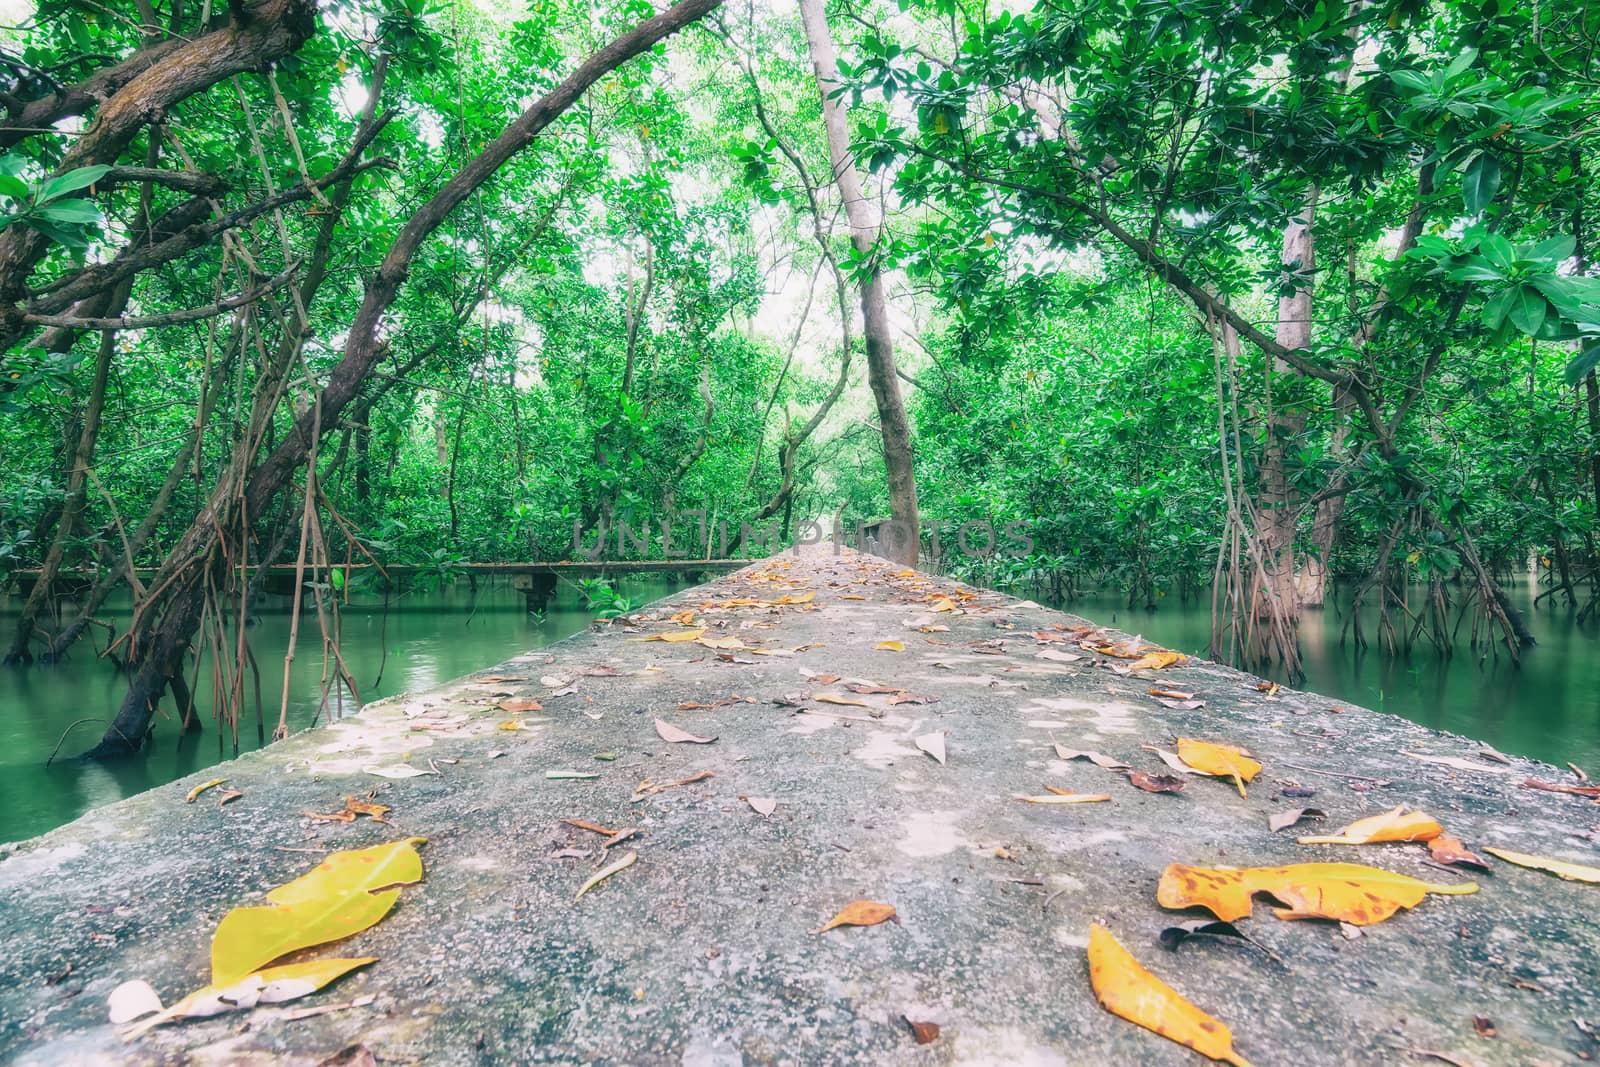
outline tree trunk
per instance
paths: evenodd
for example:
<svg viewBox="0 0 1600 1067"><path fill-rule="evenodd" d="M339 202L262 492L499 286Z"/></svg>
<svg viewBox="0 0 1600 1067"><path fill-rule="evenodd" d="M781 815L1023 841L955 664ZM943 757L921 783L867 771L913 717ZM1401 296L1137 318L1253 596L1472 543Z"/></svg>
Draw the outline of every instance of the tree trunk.
<svg viewBox="0 0 1600 1067"><path fill-rule="evenodd" d="M819 90L832 168L846 212L856 250L870 262L860 292L869 381L879 414L892 520L898 525L898 544L890 551L895 561L914 566L920 553L920 530L910 428L899 386L881 273L873 255L877 229L852 156L846 115L833 94L840 87L836 79L837 57L821 0L800 0L800 8Z"/></svg>
<svg viewBox="0 0 1600 1067"><path fill-rule="evenodd" d="M221 567L220 534L239 519L262 515L310 453L315 435L332 431L388 350L379 326L407 279L410 263L424 241L460 205L603 76L720 5L723 0L686 0L643 22L596 52L548 94L534 103L432 196L403 226L365 290L364 298L347 334L342 354L315 403L302 412L283 440L240 488L223 480L169 556L170 585L164 618L139 642L139 666L129 690L105 736L86 756L97 758L125 755L142 744L149 731L155 704L170 673L181 664L184 647L199 625L207 576Z"/></svg>
<svg viewBox="0 0 1600 1067"><path fill-rule="evenodd" d="M1271 599L1270 606L1256 599L1258 613L1273 609L1285 621L1298 619L1300 604L1297 582L1295 548L1300 502L1289 479L1288 458L1296 440L1304 433L1307 418L1304 409L1295 404L1272 404L1269 380L1269 414L1259 488L1259 525L1260 555L1264 572L1258 580L1258 593ZM1313 223L1318 191L1313 187L1307 192L1302 218L1291 220L1284 230L1281 258L1282 270L1296 280L1293 288L1279 297L1275 341L1290 351L1309 349L1311 340L1312 274L1314 267ZM1293 374L1293 367L1271 356L1272 378Z"/></svg>

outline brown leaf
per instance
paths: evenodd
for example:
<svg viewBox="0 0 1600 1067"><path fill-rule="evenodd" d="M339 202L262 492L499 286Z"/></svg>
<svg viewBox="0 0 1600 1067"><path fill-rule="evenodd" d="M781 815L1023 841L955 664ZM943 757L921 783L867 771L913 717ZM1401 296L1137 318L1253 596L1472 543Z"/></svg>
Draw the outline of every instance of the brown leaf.
<svg viewBox="0 0 1600 1067"><path fill-rule="evenodd" d="M928 1021L915 1021L908 1016L902 1015L903 1019L910 1028L915 1041L919 1045L929 1044L938 1039L940 1032L940 1026L936 1023Z"/></svg>
<svg viewBox="0 0 1600 1067"><path fill-rule="evenodd" d="M1318 819L1325 818L1325 812L1317 808L1301 807L1270 815L1268 821L1269 831L1276 832L1295 825L1302 820L1310 818Z"/></svg>
<svg viewBox="0 0 1600 1067"><path fill-rule="evenodd" d="M517 682L522 682L527 680L526 676L504 675L497 675L485 676L475 679L478 682L487 684Z"/></svg>
<svg viewBox="0 0 1600 1067"><path fill-rule="evenodd" d="M1447 865L1465 865L1488 869L1483 860L1467 849L1459 838L1442 835L1427 841L1432 859L1436 862Z"/></svg>
<svg viewBox="0 0 1600 1067"><path fill-rule="evenodd" d="M1130 783L1142 790L1153 793L1175 793L1182 790L1186 783L1183 778L1173 775L1153 775L1137 770L1128 770L1127 776Z"/></svg>
<svg viewBox="0 0 1600 1067"><path fill-rule="evenodd" d="M655 722L655 728L658 735L665 741L672 743L683 743L706 744L714 742L716 737L704 737L693 735L682 729L657 718Z"/></svg>
<svg viewBox="0 0 1600 1067"><path fill-rule="evenodd" d="M864 695L887 694L901 694L906 691L898 687L864 684L850 684L845 687L851 692Z"/></svg>
<svg viewBox="0 0 1600 1067"><path fill-rule="evenodd" d="M1497 1035L1496 1028L1488 1017L1480 1015L1474 1015L1472 1019L1475 1033L1478 1037L1491 1038Z"/></svg>
<svg viewBox="0 0 1600 1067"><path fill-rule="evenodd" d="M807 696L802 692L797 691L792 693L784 694L774 699L770 702L779 707L803 707L803 702Z"/></svg>
<svg viewBox="0 0 1600 1067"><path fill-rule="evenodd" d="M813 694L811 699L820 702L837 705L867 708L869 705L862 701L838 694L824 692Z"/></svg>
<svg viewBox="0 0 1600 1067"><path fill-rule="evenodd" d="M847 905L823 926L811 932L816 935L840 926L870 926L879 924L895 916L896 910L893 905L867 900L857 900Z"/></svg>
<svg viewBox="0 0 1600 1067"><path fill-rule="evenodd" d="M841 680L839 675L828 673L809 675L811 681L820 685L831 685Z"/></svg>
<svg viewBox="0 0 1600 1067"><path fill-rule="evenodd" d="M941 700L937 697L914 695L903 691L891 698L888 703L892 705L899 705L904 704L918 706L935 704Z"/></svg>
<svg viewBox="0 0 1600 1067"><path fill-rule="evenodd" d="M617 831L598 824L578 819L562 819L563 823L608 837L615 835Z"/></svg>
<svg viewBox="0 0 1600 1067"><path fill-rule="evenodd" d="M499 702L498 707L508 713L522 713L544 711L543 706L539 701L526 698L513 698Z"/></svg>
<svg viewBox="0 0 1600 1067"><path fill-rule="evenodd" d="M1198 695L1194 692L1180 690L1151 687L1148 691L1150 696L1178 700L1192 700Z"/></svg>
<svg viewBox="0 0 1600 1067"><path fill-rule="evenodd" d="M1549 783L1530 777L1520 784L1523 788L1570 794L1593 798L1600 799L1600 786L1593 785L1575 786Z"/></svg>
<svg viewBox="0 0 1600 1067"><path fill-rule="evenodd" d="M243 792L230 787L220 790L218 794L218 804L219 808L229 802L243 796Z"/></svg>

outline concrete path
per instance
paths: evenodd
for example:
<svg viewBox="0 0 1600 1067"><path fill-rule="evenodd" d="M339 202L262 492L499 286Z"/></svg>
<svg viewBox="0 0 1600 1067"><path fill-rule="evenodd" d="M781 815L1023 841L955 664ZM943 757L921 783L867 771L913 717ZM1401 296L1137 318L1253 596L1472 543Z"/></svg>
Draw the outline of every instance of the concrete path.
<svg viewBox="0 0 1600 1067"><path fill-rule="evenodd" d="M1590 799L1524 788L1524 779L1573 784L1571 772L1520 759L1497 763L1475 743L1306 693L1263 693L1249 676L1206 662L1124 674L1129 662L1082 648L1126 639L1082 630L1081 619L829 549L777 558L655 605L631 626L607 626L436 690L385 700L356 717L90 814L50 834L0 851L0 1061L28 1064L879 1064L1197 1064L1204 1058L1103 1011L1090 990L1084 951L1091 922L1104 923L1148 968L1234 1030L1237 1051L1254 1064L1572 1064L1600 1054L1600 888L1493 861L1488 873L1431 868L1423 845L1305 846L1267 826L1269 814L1308 805L1327 812L1318 834L1402 803L1425 809L1473 848L1488 845L1596 864L1600 811ZM298 1002L163 1027L125 1045L106 1017L106 995L126 979L148 979L169 1003L208 980L210 935L224 913L313 868L324 851L359 847L421 835L425 876L382 921L335 950L380 961ZM1362 862L1441 883L1476 878L1479 894L1432 897L1355 937L1334 923L1278 921L1265 901L1240 926L1257 944L1201 937L1166 950L1160 931L1199 914L1163 910L1154 895L1166 864L1260 866L1312 860ZM1265 765L1243 799L1228 781L1192 776L1179 794L1150 794L1086 760L1059 760L1053 746L1095 750L1155 774L1175 735L1244 745ZM893 904L895 921L811 933L857 898ZM667 617L692 608L707 640L737 638L743 649L641 639L686 628ZM366 796L391 807L392 824L310 820ZM1112 795L1111 802L1057 806L1019 802L1050 787ZM575 901L580 884L628 849L638 861ZM186 804L189 789L215 775L243 795L219 805L217 788ZM1149 688L1197 692L1203 708L1163 707ZM639 832L614 847L564 818ZM666 743L656 718L715 743ZM509 698L535 698L544 709L512 716L495 705ZM942 766L915 742L944 730ZM937 1037L919 1045L905 1019L938 1024ZM399 766L430 772L398 780L369 772ZM851 693L862 682L903 689L903 695ZM777 801L764 816L746 798Z"/></svg>

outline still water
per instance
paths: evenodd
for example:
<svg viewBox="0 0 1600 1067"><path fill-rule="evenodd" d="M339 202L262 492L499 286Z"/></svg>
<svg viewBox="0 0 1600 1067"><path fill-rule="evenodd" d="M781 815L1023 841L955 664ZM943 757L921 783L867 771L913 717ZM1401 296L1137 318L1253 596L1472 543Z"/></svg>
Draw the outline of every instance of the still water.
<svg viewBox="0 0 1600 1067"><path fill-rule="evenodd" d="M206 682L196 695L205 731L182 740L170 720L158 721L154 746L136 758L111 764L80 764L68 758L44 765L65 731L73 727L59 747L61 756L72 757L95 743L124 690L123 678L84 644L65 665L0 668L0 842L31 837L71 820L89 809L178 778L232 756L231 735L220 750ZM353 600L343 609L342 652L365 700L421 689L484 668L584 629L593 617L574 590L563 588L541 621L526 613L522 596L503 582L480 582L475 595L464 581L446 589L394 598L385 612L382 602ZM249 630L250 643L261 668L262 701L269 739L282 696L282 662L290 632L286 598L266 598L257 624ZM323 668L320 635L313 612L303 616L290 690L289 715L292 730L306 727L318 712ZM683 585L653 577L621 580L617 589L636 606L673 593ZM240 724L240 750L257 748L253 695ZM10 634L21 601L0 598L0 633ZM125 622L126 608L107 607L101 614L110 621Z"/></svg>
<svg viewBox="0 0 1600 1067"><path fill-rule="evenodd" d="M1298 688L1364 707L1399 715L1421 724L1483 740L1502 751L1542 759L1560 766L1571 761L1600 778L1600 625L1590 622L1580 627L1567 607L1532 609L1533 594L1527 582L1507 586L1507 594L1522 611L1539 645L1524 653L1521 667L1512 666L1503 647L1482 662L1462 645L1451 659L1440 659L1429 647L1415 647L1410 657L1387 659L1373 649L1361 655L1339 641L1348 616L1350 589L1337 590L1325 611L1308 613L1301 626L1301 646L1307 678ZM1182 604L1164 598L1156 612L1126 608L1126 596L1108 592L1080 596L1058 607L1179 651L1205 656L1210 636L1210 599ZM1376 611L1362 615L1369 642L1376 633ZM1463 639L1471 627L1470 619L1460 628Z"/></svg>

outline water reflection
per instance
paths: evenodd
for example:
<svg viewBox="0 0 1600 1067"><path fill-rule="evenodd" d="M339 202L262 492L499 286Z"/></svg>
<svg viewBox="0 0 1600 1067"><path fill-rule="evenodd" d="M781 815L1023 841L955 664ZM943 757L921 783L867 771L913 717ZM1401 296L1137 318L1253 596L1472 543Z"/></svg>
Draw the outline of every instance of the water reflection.
<svg viewBox="0 0 1600 1067"><path fill-rule="evenodd" d="M94 744L125 688L122 677L84 645L67 664L0 670L0 841L26 838L66 822L90 808L168 782L233 756L232 737L220 737L210 717L210 680L203 677L196 693L206 730L181 741L172 721L159 721L154 747L135 759L106 765L59 760L47 769L45 762L59 741L61 756L73 756ZM521 593L498 581L479 583L476 593L464 582L441 591L408 595L385 606L376 600L352 604L344 610L341 648L364 700L424 689L582 630L592 618L571 590L563 590L541 621L526 614ZM261 668L261 714L269 737L282 699L282 666L290 622L286 602L265 606L247 635ZM302 621L288 708L291 729L303 729L317 716L324 666L315 615L308 612ZM636 605L676 592L682 584L656 578L623 581L621 591ZM257 726L252 682L247 675L247 710L239 725L240 751L256 748ZM14 598L0 609L0 633L10 633L19 605ZM126 617L126 604L105 608L103 618Z"/></svg>
<svg viewBox="0 0 1600 1067"><path fill-rule="evenodd" d="M1361 706L1396 714L1427 726L1483 740L1508 753L1528 755L1562 765L1571 760L1592 773L1600 772L1600 624L1577 625L1574 612L1564 607L1533 612L1530 586L1517 582L1506 591L1523 613L1540 644L1525 654L1521 669L1512 665L1504 649L1480 658L1461 645L1453 657L1441 658L1430 645L1417 645L1409 656L1388 659L1374 648L1363 652L1340 642L1348 620L1351 589L1338 590L1325 611L1309 613L1303 621L1301 647L1307 678L1302 688ZM1156 611L1128 610L1122 597L1110 592L1082 596L1059 607L1176 649L1204 655L1209 643L1210 597L1183 604L1167 598ZM1368 608L1362 621L1369 638L1376 632L1376 612ZM1472 624L1469 619L1459 630L1464 639Z"/></svg>

